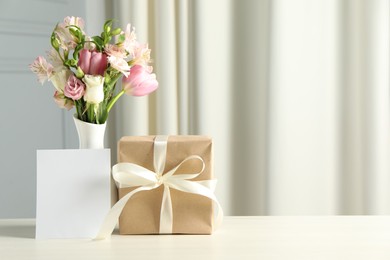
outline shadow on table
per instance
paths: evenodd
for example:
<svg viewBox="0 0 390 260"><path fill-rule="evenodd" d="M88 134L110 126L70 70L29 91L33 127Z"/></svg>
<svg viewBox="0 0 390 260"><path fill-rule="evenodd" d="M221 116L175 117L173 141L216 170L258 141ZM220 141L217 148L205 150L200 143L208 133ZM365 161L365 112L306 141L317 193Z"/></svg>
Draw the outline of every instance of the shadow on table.
<svg viewBox="0 0 390 260"><path fill-rule="evenodd" d="M27 238L35 238L35 226L19 226L16 225L12 226L0 226L0 236L5 237Z"/></svg>

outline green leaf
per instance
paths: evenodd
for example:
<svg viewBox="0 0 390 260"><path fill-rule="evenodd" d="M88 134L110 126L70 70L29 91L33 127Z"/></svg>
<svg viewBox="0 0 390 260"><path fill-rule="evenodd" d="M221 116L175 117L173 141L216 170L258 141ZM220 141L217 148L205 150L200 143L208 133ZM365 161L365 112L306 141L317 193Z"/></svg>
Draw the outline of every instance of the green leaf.
<svg viewBox="0 0 390 260"><path fill-rule="evenodd" d="M111 31L111 36L119 35L122 31L121 28L117 28Z"/></svg>
<svg viewBox="0 0 390 260"><path fill-rule="evenodd" d="M110 75L106 74L105 75L105 79L104 79L106 84L108 84L109 83L111 79Z"/></svg>
<svg viewBox="0 0 390 260"><path fill-rule="evenodd" d="M104 32L109 32L111 28L113 21L111 18L110 20L107 20L104 24L104 28L103 26Z"/></svg>
<svg viewBox="0 0 390 260"><path fill-rule="evenodd" d="M65 65L69 67L70 65L70 61L72 60L66 60L64 63Z"/></svg>
<svg viewBox="0 0 390 260"><path fill-rule="evenodd" d="M78 56L81 49L83 49L83 44L78 44L75 49L73 53L73 58L78 60Z"/></svg>
<svg viewBox="0 0 390 260"><path fill-rule="evenodd" d="M94 104L88 104L87 102L87 108L88 122L93 123L95 122Z"/></svg>
<svg viewBox="0 0 390 260"><path fill-rule="evenodd" d="M81 31L81 28L75 25L70 25L65 28L73 28L77 30Z"/></svg>
<svg viewBox="0 0 390 260"><path fill-rule="evenodd" d="M60 44L59 41L56 36L55 31L53 31L51 35L51 44L54 49L58 51L59 49Z"/></svg>
<svg viewBox="0 0 390 260"><path fill-rule="evenodd" d="M126 35L122 34L118 36L118 43L116 44L122 44L125 40L125 36Z"/></svg>
<svg viewBox="0 0 390 260"><path fill-rule="evenodd" d="M106 121L108 117L108 114L107 109L103 109L103 107L100 114L100 118L99 122L102 124L104 124ZM105 105L104 107L106 107Z"/></svg>
<svg viewBox="0 0 390 260"><path fill-rule="evenodd" d="M72 27L70 27L69 30L70 34L76 38L79 39L80 31L79 31L76 29Z"/></svg>
<svg viewBox="0 0 390 260"><path fill-rule="evenodd" d="M104 47L103 46L103 41L102 37L98 36L94 36L91 38L96 45L99 45L100 48Z"/></svg>
<svg viewBox="0 0 390 260"><path fill-rule="evenodd" d="M105 39L104 40L104 45L110 42L112 38L111 36L107 35Z"/></svg>
<svg viewBox="0 0 390 260"><path fill-rule="evenodd" d="M69 59L65 61L65 65L67 65L69 67L75 67L76 69L77 61L73 59Z"/></svg>

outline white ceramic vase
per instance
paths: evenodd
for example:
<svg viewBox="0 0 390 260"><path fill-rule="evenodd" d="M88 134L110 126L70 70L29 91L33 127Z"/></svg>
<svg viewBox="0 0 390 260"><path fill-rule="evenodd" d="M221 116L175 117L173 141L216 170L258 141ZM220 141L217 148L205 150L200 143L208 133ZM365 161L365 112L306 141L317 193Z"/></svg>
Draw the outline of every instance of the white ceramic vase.
<svg viewBox="0 0 390 260"><path fill-rule="evenodd" d="M103 149L104 147L104 138L106 126L106 123L102 124L94 124L82 121L78 119L76 115L73 116L74 120L78 134L79 138L79 148L82 149Z"/></svg>

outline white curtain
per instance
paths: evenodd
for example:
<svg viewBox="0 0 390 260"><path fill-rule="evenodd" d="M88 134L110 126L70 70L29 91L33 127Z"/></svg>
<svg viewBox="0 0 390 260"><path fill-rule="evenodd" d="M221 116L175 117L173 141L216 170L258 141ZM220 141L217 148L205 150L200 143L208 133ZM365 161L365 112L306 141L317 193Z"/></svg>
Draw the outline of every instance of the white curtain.
<svg viewBox="0 0 390 260"><path fill-rule="evenodd" d="M109 121L110 146L115 149L117 140L124 135L173 134L202 134L214 137L215 176L219 179L217 194L227 215L390 214L389 135L390 131L389 82L389 4L387 0L212 0L129 0L106 2L112 9L111 17L118 18L122 26L128 22L135 26L139 41L149 42L160 87L154 95L141 98L123 98Z"/></svg>

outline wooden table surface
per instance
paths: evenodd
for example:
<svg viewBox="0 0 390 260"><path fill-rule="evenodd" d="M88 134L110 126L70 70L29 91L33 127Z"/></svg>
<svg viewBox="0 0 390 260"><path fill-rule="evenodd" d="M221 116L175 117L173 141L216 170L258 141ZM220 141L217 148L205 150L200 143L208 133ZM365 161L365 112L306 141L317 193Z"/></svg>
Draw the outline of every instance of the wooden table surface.
<svg viewBox="0 0 390 260"><path fill-rule="evenodd" d="M390 216L313 216L309 217L275 216L265 217L225 217L222 227L212 235L149 235L121 236L115 233L109 240L99 241L93 241L85 239L35 240L35 221L19 219L9 220L0 220L0 260L37 259L87 259L180 259L184 260L197 259L203 260L210 259L233 259L237 260L250 259L308 259L312 260L323 259L333 259L354 260L358 259L373 260L390 259Z"/></svg>

